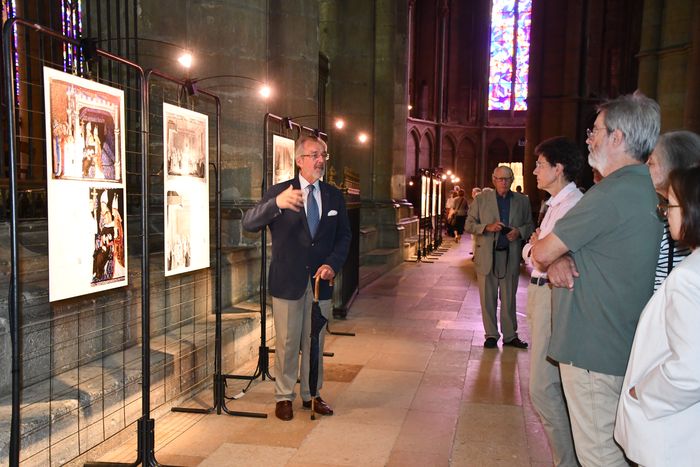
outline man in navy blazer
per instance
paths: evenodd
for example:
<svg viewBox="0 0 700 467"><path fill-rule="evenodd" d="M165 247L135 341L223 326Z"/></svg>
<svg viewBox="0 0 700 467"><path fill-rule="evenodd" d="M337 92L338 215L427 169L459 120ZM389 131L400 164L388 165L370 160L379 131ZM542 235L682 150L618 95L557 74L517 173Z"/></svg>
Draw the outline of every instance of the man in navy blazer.
<svg viewBox="0 0 700 467"><path fill-rule="evenodd" d="M298 177L272 186L255 207L247 211L243 219L243 228L249 231L257 231L269 226L272 237L272 256L269 271L269 290L272 297L275 328L275 382L276 416L283 420L291 420L293 416L292 402L296 395L294 391L298 373L300 347L302 352L300 392L305 409L312 407L309 386L309 356L313 291L312 282L317 276L321 277L319 302L323 316L330 319L332 289L329 282L341 268L347 258L351 235L344 198L339 190L321 181L327 160L326 143L315 136L303 136L296 142L295 157L299 172ZM323 415L333 415L333 409L317 395L314 411ZM318 390L322 388L323 378L322 354L325 334L321 331L320 344Z"/></svg>

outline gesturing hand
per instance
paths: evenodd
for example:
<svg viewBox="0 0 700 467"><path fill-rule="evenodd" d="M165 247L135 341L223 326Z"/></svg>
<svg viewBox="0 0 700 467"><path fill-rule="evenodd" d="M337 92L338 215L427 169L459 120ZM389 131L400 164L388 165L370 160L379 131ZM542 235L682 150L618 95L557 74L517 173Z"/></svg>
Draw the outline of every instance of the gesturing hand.
<svg viewBox="0 0 700 467"><path fill-rule="evenodd" d="M276 197L276 204L279 209L290 209L298 213L302 207L303 209L303 200L302 191L298 189L294 189L291 183L287 188Z"/></svg>

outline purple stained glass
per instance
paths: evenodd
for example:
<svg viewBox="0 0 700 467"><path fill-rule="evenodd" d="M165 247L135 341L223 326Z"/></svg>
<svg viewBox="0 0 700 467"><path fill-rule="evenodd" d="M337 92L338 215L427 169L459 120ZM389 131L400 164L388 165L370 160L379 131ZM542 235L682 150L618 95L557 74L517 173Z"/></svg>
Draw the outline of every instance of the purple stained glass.
<svg viewBox="0 0 700 467"><path fill-rule="evenodd" d="M529 54L532 0L493 0L491 26L490 70L489 87L489 110L526 110L527 87L529 70Z"/></svg>

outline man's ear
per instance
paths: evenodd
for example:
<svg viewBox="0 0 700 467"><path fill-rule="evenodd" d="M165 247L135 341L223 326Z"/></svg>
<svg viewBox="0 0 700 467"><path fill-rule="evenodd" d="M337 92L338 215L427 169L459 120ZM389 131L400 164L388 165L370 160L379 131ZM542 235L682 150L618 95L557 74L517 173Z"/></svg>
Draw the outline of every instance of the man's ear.
<svg viewBox="0 0 700 467"><path fill-rule="evenodd" d="M624 135L621 130L617 129L615 129L611 135L611 136L613 140L613 144L617 146L623 143Z"/></svg>

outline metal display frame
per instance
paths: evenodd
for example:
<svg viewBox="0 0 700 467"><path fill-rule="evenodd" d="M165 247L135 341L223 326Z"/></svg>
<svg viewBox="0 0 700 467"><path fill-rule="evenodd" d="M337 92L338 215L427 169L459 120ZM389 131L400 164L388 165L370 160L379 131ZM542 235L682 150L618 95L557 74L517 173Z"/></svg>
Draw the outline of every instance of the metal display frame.
<svg viewBox="0 0 700 467"><path fill-rule="evenodd" d="M207 408L175 407L171 408L172 412L207 414L215 412L219 415L223 412L229 415L259 418L268 418L266 413L236 411L229 409L226 404L225 388L227 379L241 379L237 376L222 373L222 274L222 236L221 221L222 217L221 198L221 101L218 95L202 89L196 89L191 80L177 78L151 68L146 75L147 86L151 81L151 77L155 76L180 86L189 93L205 96L213 100L216 107L216 124L215 139L216 143L215 162L209 164L215 172L215 225L216 241L215 255L216 259L215 276L215 351L213 383L213 405Z"/></svg>
<svg viewBox="0 0 700 467"><path fill-rule="evenodd" d="M15 467L20 464L21 380L21 360L19 274L19 256L17 222L18 202L18 179L17 110L14 95L16 84L13 63L15 52L12 37L14 27L20 25L41 35L50 37L70 46L80 47L87 59L100 57L133 70L138 76L140 95L140 116L143 127L148 129L149 115L149 91L147 83L147 72L140 65L125 58L97 48L94 41L70 38L37 23L16 17L7 19L3 27L3 70L5 81L5 95L7 104L8 150L10 158L9 176L10 200L10 257L11 269L9 301L9 326L11 342L11 353L12 401L10 430L9 465ZM151 416L150 326L149 275L150 266L148 236L149 209L148 132L142 130L140 144L141 179L140 208L140 217L142 233L141 282L141 380L141 415L137 422L137 457L132 463L102 462L89 462L84 465L93 466L158 466L154 451L155 445L155 421Z"/></svg>

